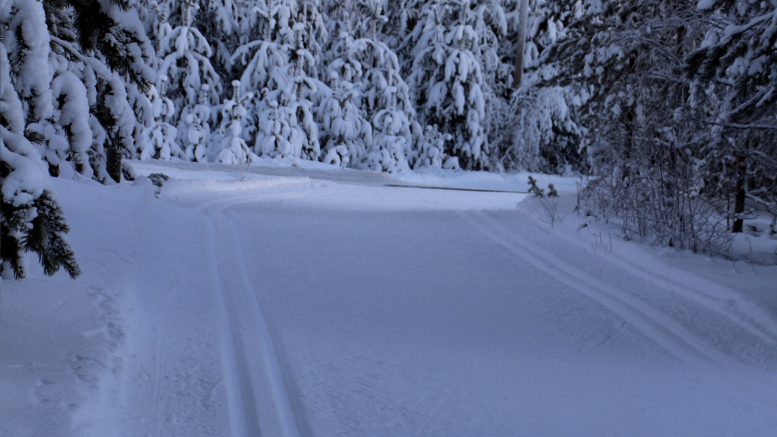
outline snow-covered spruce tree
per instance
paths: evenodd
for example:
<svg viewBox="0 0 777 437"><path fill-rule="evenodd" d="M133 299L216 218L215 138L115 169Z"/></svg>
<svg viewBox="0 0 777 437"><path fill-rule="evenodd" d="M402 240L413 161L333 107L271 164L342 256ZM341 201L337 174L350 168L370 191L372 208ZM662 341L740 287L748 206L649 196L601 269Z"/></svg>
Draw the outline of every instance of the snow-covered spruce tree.
<svg viewBox="0 0 777 437"><path fill-rule="evenodd" d="M417 22L422 16L422 6L427 2L424 0L407 0L403 1L386 1L383 7L385 11L386 21L378 26L379 32L381 36L381 40L394 50L398 54L401 64L404 65L411 63L412 40L408 37L416 26Z"/></svg>
<svg viewBox="0 0 777 437"><path fill-rule="evenodd" d="M73 252L64 237L68 229L61 211L47 187L46 169L37 150L25 136L25 124L23 106L11 79L11 65L4 44L0 44L0 276L5 277L12 275L19 279L25 276L23 252L37 253L45 274L52 275L62 268L72 277L78 277L80 271Z"/></svg>
<svg viewBox="0 0 777 437"><path fill-rule="evenodd" d="M200 90L197 104L192 107L188 107L182 114L177 130L178 141L183 145L183 153L186 160L196 162L206 162L211 154L211 144L213 140L211 133L212 108L207 99L211 95L209 85L203 84Z"/></svg>
<svg viewBox="0 0 777 437"><path fill-rule="evenodd" d="M324 61L325 42L329 40L330 34L327 30L324 17L321 12L322 8L322 0L297 0L297 10L295 15L292 19L292 29L301 33L305 49L312 57L315 61L316 68L320 68ZM312 71L307 71L306 74L312 78L319 78L319 76ZM295 32L295 36L300 34Z"/></svg>
<svg viewBox="0 0 777 437"><path fill-rule="evenodd" d="M372 117L373 143L367 155L366 167L376 170L393 173L409 169L407 156L412 146L411 122L403 111L397 110L396 106L390 106L379 111Z"/></svg>
<svg viewBox="0 0 777 437"><path fill-rule="evenodd" d="M75 76L86 89L89 114L85 115L82 108L77 115L71 111L60 110L60 114L68 114L78 120L87 119L91 130L92 140L88 154L94 177L101 181L120 181L122 176L122 160L125 155L131 155L140 133L140 123L147 124L151 122L151 108L145 92L155 80L156 73L151 67L154 57L154 51L140 22L133 0L83 2L72 0L66 0L59 2L45 2L52 51L51 64L54 77L61 76L70 83L63 91L75 96L82 92L72 83ZM69 108L82 107L74 97L69 99ZM77 170L81 164L71 157L79 155L80 150L71 150L70 156L76 163ZM55 120L54 124L66 126L68 122ZM61 71L69 71L72 75L64 75ZM60 99L60 107L66 103Z"/></svg>
<svg viewBox="0 0 777 437"><path fill-rule="evenodd" d="M508 32L507 19L508 11L505 0L459 0L440 3L445 11L439 19L444 28L439 30L442 34L464 24L470 28L466 50L476 60L479 67L479 93L482 97L484 115L479 123L485 134L483 145L488 145L482 156L483 160L478 165L491 167L499 147L509 142L509 135L503 135L512 130L510 120L498 116L508 111L512 89L511 80L513 56L505 56L501 48L510 46L514 35ZM414 65L423 33L430 30L429 24L433 17L428 13L437 6L430 2L411 1L407 2L389 2L385 5L386 19L376 21L386 23L383 27L384 35L380 36L397 54L410 83L413 84L412 74L420 74ZM442 126L438 126L439 130L455 135ZM417 111L424 117L423 108L417 107ZM419 91L411 86L414 95ZM451 33L450 38L457 38Z"/></svg>
<svg viewBox="0 0 777 437"><path fill-rule="evenodd" d="M38 77L45 83L49 83L50 88L43 92L53 104L48 107L47 116L41 119L37 117L40 107L35 105L41 101L40 94L35 98L28 114L27 136L38 139L34 142L48 163L49 172L52 176L70 175L74 170L88 177L92 174L87 153L92 141L91 129L88 122L89 110L86 91L82 82L72 72L59 70L53 77L48 77L52 69L46 64L42 64ZM23 72L27 79L34 75L29 72ZM44 53L49 53L49 49L45 46Z"/></svg>
<svg viewBox="0 0 777 437"><path fill-rule="evenodd" d="M479 38L469 21L473 19L468 0L435 0L424 5L422 17L413 31L413 62L410 71L409 82L416 101L416 107L421 124L436 126L439 131L451 136L445 147L446 154L456 157L463 169L482 169L488 166L488 148L485 117L486 103L483 92L485 80L475 47Z"/></svg>
<svg viewBox="0 0 777 437"><path fill-rule="evenodd" d="M10 0L0 2L0 96L0 143L2 190L2 253L4 274L12 270L18 278L24 274L21 258L22 251L32 251L38 254L45 273L52 274L62 267L74 277L79 271L72 252L62 236L68 231L62 214L46 186L46 166L52 175L66 174L73 170L86 176L92 175L102 181L122 179L122 156L131 151L138 125L135 110L140 114L148 103L141 91L153 81L154 73L147 65L154 55L130 1L98 1L92 2L60 1Z"/></svg>
<svg viewBox="0 0 777 437"><path fill-rule="evenodd" d="M295 37L291 52L291 76L281 100L289 111L291 123L301 147L301 158L315 161L320 158L321 151L318 125L315 120L315 108L317 104L328 91L327 87L317 79L318 60L308 48L308 42L312 40L304 23L296 23L294 29Z"/></svg>
<svg viewBox="0 0 777 437"><path fill-rule="evenodd" d="M246 105L247 112L246 123L246 134L250 144L256 144L258 133L262 123L261 114L271 99L277 100L281 91L287 87L290 81L290 67L288 63L288 51L282 44L261 40L256 40L241 46L234 54L232 60L233 65L238 64L244 65L242 74L240 78L241 89L252 93L253 97ZM255 147L256 152L260 153L259 148Z"/></svg>
<svg viewBox="0 0 777 437"><path fill-rule="evenodd" d="M500 54L500 48L515 40L515 34L508 34L507 14L503 6L503 0L469 0L466 22L471 26L477 39L472 46L472 50L478 58L487 87L489 93L493 94L494 98L504 99L512 94L513 83L510 79L512 71L512 57L503 59Z"/></svg>
<svg viewBox="0 0 777 437"><path fill-rule="evenodd" d="M387 45L377 39L377 24L385 21L382 1L361 2L339 27L339 35L330 47L330 77L348 81L354 90L354 103L361 113L363 119L370 121L373 141L364 145L364 153L359 155L351 154L350 165L357 168L367 168L380 171L397 171L408 168L408 160L412 158L412 147L421 136L421 129L418 123L409 89L402 76L397 56ZM353 27L356 37L352 37L348 27Z"/></svg>
<svg viewBox="0 0 777 437"><path fill-rule="evenodd" d="M269 3L262 16L266 21L263 25L263 31L256 40L243 44L234 54L231 61L234 66L244 66L240 80L242 89L252 92L254 97L247 102L246 134L256 153L267 156L310 159L318 160L320 152L318 133L313 110L320 98L319 93L325 88L317 79L317 57L311 50L319 50L316 40L320 18L309 3L296 4L287 0L276 0Z"/></svg>
<svg viewBox="0 0 777 437"><path fill-rule="evenodd" d="M732 232L743 232L747 200L777 213L777 84L777 2L771 1L756 2L737 0L699 1L699 8L708 14L706 38L700 47L688 55L688 69L692 77L694 94L693 105L705 123L711 127L713 137L704 149L707 190L710 195L734 200Z"/></svg>
<svg viewBox="0 0 777 437"><path fill-rule="evenodd" d="M157 42L162 41L166 33L165 28L170 29L184 25L188 15L184 6L187 2L191 3L190 7L199 12L189 16L192 20L190 25L198 29L211 46L213 54L210 60L212 66L220 77L229 77L231 73L229 69L229 59L232 53L239 44L239 39L249 31L241 27L241 22L254 5L261 1L225 0L138 0L141 5L141 17L151 40ZM228 94L231 90L223 90Z"/></svg>
<svg viewBox="0 0 777 437"><path fill-rule="evenodd" d="M485 102L485 112L484 127L489 145L488 158L490 169L501 169L498 158L502 156L502 151L509 142L504 135L514 130L514 123L503 115L514 113L514 107L510 108L511 98L514 94L515 86L512 79L517 55L516 51L505 53L503 48L511 46L516 41L518 33L516 29L508 27L508 14L515 11L507 9L504 0L470 0L470 17L469 21L478 39L472 47L479 61L484 79L482 90Z"/></svg>
<svg viewBox="0 0 777 437"><path fill-rule="evenodd" d="M336 43L330 49L332 60L327 67L328 83L332 92L323 102L320 108L320 124L322 128L322 136L325 147L325 163L357 167L366 159L368 148L372 143L372 127L362 106L362 90L359 85L364 73L363 67L353 52L354 41L348 30L348 23L341 23Z"/></svg>
<svg viewBox="0 0 777 437"><path fill-rule="evenodd" d="M353 84L333 71L331 81L335 85L331 95L324 101L321 110L322 118L321 125L325 141L324 154L324 162L345 167L358 162L365 157L367 144L372 143L372 128L370 122L364 118L358 104L360 99L358 90L354 89Z"/></svg>
<svg viewBox="0 0 777 437"><path fill-rule="evenodd" d="M278 95L280 102L274 98L268 97L269 91L263 90L265 104L259 116L261 122L256 140L256 150L261 156L285 158L299 158L302 153L301 148L302 140L298 135L298 131L292 127L294 116L289 111L286 95L282 93Z"/></svg>
<svg viewBox="0 0 777 437"><path fill-rule="evenodd" d="M175 112L174 102L165 96L166 77L162 76L159 81L159 88L153 86L149 91L154 120L150 127L143 129L142 140L138 146L139 152L138 158L142 160L156 159L167 160L174 158L184 158L184 153L176 142L177 136L177 128L170 123L171 119Z"/></svg>
<svg viewBox="0 0 777 437"><path fill-rule="evenodd" d="M538 60L561 39L565 38L568 25L580 11L582 4L567 1L547 0L528 0L527 28L525 34L526 38L523 56L523 64L526 72L536 72L537 68L544 65L538 64ZM507 39L501 41L498 49L499 57L514 70L517 59L519 47L517 39L521 25L521 11L520 7L523 0L504 0ZM517 86L514 80L507 82L514 90ZM533 82L529 76L526 85L530 86Z"/></svg>
<svg viewBox="0 0 777 437"><path fill-rule="evenodd" d="M181 4L182 21L180 26L161 32L163 36L159 43L158 55L161 59L160 74L168 78L169 84L166 88L166 97L172 99L176 111L170 123L178 127L179 140L185 149L187 158L192 160L201 161L207 152L206 148L210 140L207 136L210 132L211 115L209 107L218 105L221 91L221 80L210 61L213 51L208 41L197 28L192 25L197 5L194 0L183 0Z"/></svg>
<svg viewBox="0 0 777 437"><path fill-rule="evenodd" d="M79 161L80 170L87 171L85 151L91 143L91 133L85 119L88 115L88 106L84 105L86 95L82 84L74 82L72 74L60 71L55 80L53 72L56 66L50 64L51 53L50 46L50 39L46 25L43 4L38 2L5 2L5 10L0 11L0 31L3 35L1 39L9 51L10 62L16 66L14 81L22 100L27 135L35 139L38 147L49 163L50 174L59 175L61 161L65 160L72 147L65 129L70 130L75 160ZM66 118L61 124L57 122L62 115Z"/></svg>
<svg viewBox="0 0 777 437"><path fill-rule="evenodd" d="M244 103L251 99L251 93L245 96L241 96L240 91L240 81L232 81L233 94L232 98L225 101L222 106L223 116L223 124L220 134L220 146L215 161L219 163L233 165L248 165L252 160L253 154L246 143L241 136L242 130L242 121L246 114Z"/></svg>
<svg viewBox="0 0 777 437"><path fill-rule="evenodd" d="M455 170L459 169L457 160L446 155L445 150L446 144L451 141L451 135L439 131L436 126L426 126L423 133L423 137L419 143L418 148L414 150L413 165L414 168L442 168Z"/></svg>
<svg viewBox="0 0 777 437"><path fill-rule="evenodd" d="M213 46L215 62L211 61L215 70L223 78L230 77L229 62L231 55L240 42L241 35L239 22L241 18L242 10L246 5L250 5L254 1L234 0L200 0L200 9L204 12L196 15L195 25ZM226 89L222 93L230 92Z"/></svg>

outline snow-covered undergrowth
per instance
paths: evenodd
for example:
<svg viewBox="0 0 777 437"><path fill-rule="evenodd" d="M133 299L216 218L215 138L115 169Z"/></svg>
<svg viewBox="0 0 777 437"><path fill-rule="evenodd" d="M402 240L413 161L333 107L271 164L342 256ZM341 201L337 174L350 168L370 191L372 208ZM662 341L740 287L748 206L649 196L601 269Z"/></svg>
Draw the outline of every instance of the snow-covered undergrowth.
<svg viewBox="0 0 777 437"><path fill-rule="evenodd" d="M70 238L82 268L82 277L73 282L61 274L49 279L34 270L24 282L3 282L0 321L0 436L97 436L416 435L435 436L478 435L770 435L777 425L777 321L776 268L748 265L618 240L615 230L574 215L576 179L539 176L540 186L552 183L560 190L560 220L550 227L540 201L526 195L526 175L433 172L394 176L317 167L253 166L241 174L224 165L134 162L139 182L107 187L57 178L51 185L73 228ZM160 172L170 177L159 190L142 176ZM420 185L500 192L425 189Z"/></svg>

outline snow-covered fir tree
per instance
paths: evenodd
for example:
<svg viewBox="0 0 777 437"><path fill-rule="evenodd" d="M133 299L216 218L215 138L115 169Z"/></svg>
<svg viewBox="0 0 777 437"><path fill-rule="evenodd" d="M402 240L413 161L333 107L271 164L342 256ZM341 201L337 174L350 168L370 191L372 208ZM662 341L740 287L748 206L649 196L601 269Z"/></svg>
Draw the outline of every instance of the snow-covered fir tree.
<svg viewBox="0 0 777 437"><path fill-rule="evenodd" d="M403 111L398 110L396 106L390 105L385 109L380 110L372 117L373 143L367 155L365 166L374 170L383 171L393 173L409 169L407 158L412 146L411 122Z"/></svg>
<svg viewBox="0 0 777 437"><path fill-rule="evenodd" d="M573 106L569 101L573 92L563 87L549 87L537 89L530 88L516 94L511 101L511 106L503 113L494 115L505 121L504 130L511 135L507 146L498 157L497 168L520 169L551 173L567 173L586 169L588 156L585 148L580 146L580 139L586 130L574 121Z"/></svg>
<svg viewBox="0 0 777 437"><path fill-rule="evenodd" d="M446 146L452 139L451 135L446 133L440 132L436 126L426 126L423 133L423 137L419 143L419 147L414 152L414 168L432 168L459 169L457 158L446 155L445 150Z"/></svg>
<svg viewBox="0 0 777 437"><path fill-rule="evenodd" d="M264 40L256 40L241 46L233 56L232 63L244 66L240 80L242 89L252 93L253 97L246 105L248 113L246 120L247 125L246 134L250 143L256 144L258 134L261 124L261 114L271 99L277 100L281 91L287 87L290 81L290 69L287 49L281 44Z"/></svg>
<svg viewBox="0 0 777 437"><path fill-rule="evenodd" d="M297 23L294 28L295 36L291 52L291 78L281 98L289 112L289 120L301 147L301 158L316 161L320 158L321 151L318 126L315 120L315 108L322 98L328 91L321 81L316 79L318 66L315 56L307 49L307 32L305 26L301 23Z"/></svg>

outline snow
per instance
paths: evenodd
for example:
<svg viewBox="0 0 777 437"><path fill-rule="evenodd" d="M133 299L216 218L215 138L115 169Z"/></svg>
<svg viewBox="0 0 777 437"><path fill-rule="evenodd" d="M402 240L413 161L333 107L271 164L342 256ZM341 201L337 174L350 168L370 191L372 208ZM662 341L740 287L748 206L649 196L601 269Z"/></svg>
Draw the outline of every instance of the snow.
<svg viewBox="0 0 777 437"><path fill-rule="evenodd" d="M772 435L777 423L777 268L735 263L621 241L608 229L572 214L577 179L536 175L542 188L551 182L559 189L562 220L550 228L539 200L524 195L527 176L433 170L392 175L336 169L322 164L259 160L241 173L225 165L138 161L130 163L139 176L162 172L170 177L158 193L148 180L106 187L90 182L56 179L51 184L73 230L69 238L81 262L83 276L75 282L60 274L48 279L35 270L25 282L3 281L0 326L0 435L113 436L270 436L647 435ZM505 191L463 191L417 188L408 185Z"/></svg>
<svg viewBox="0 0 777 437"><path fill-rule="evenodd" d="M700 10L708 10L712 8L715 4L717 0L699 0L697 7Z"/></svg>

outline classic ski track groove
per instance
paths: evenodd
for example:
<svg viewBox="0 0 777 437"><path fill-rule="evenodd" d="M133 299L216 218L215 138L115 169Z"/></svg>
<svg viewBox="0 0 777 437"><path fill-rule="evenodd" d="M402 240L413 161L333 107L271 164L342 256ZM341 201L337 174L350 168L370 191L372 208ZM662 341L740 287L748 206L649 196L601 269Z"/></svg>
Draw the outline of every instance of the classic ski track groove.
<svg viewBox="0 0 777 437"><path fill-rule="evenodd" d="M295 414L282 375L282 367L257 295L248 275L243 256L243 249L234 224L225 214L226 209L273 197L273 193L254 193L209 201L200 205L199 209L204 212L207 220L207 245L214 289L218 295L217 300L222 369L227 395L229 419L233 437L258 437L262 435L256 396L251 376L268 378L272 393L270 402L274 406L279 433L271 436L295 437L300 435ZM222 283L224 272L221 268L216 236L218 216L229 221L232 256L238 259L236 263L241 279L243 291L241 296L235 296L233 291L226 290ZM236 297L246 298L252 303L248 322L264 340L259 346L259 356L246 357L241 331L244 327L234 302ZM298 192L284 192L284 199L292 198L296 199L332 193L325 190L305 190ZM267 375L251 375L251 364L263 363ZM348 190L341 187L337 192Z"/></svg>
<svg viewBox="0 0 777 437"><path fill-rule="evenodd" d="M233 249L238 259L238 268L244 291L248 292L252 316L252 326L257 330L253 331L259 336L259 348L264 362L264 366L272 393L272 397L280 427L281 435L285 437L296 437L300 435L294 411L287 388L284 381L284 374L280 359L270 330L265 311L257 294L257 290L252 284L245 261L245 250L239 235L237 227L233 220L226 216L223 209L222 214L228 221L231 233Z"/></svg>
<svg viewBox="0 0 777 437"><path fill-rule="evenodd" d="M219 325L219 341L224 381L226 391L231 434L234 437L252 437L261 435L258 422L255 417L248 418L249 412L255 411L255 401L252 394L251 383L245 370L246 365L242 347L238 323L230 296L222 285L222 273L217 255L215 219L208 213L208 251L210 259L213 287L217 295L217 309Z"/></svg>
<svg viewBox="0 0 777 437"><path fill-rule="evenodd" d="M766 381L763 385L749 379L738 379L738 371L744 367L733 358L718 350L661 312L639 300L617 290L591 275L580 270L534 244L525 240L514 231L504 227L483 211L472 211L458 214L479 232L523 261L544 272L568 287L598 303L617 316L682 362L698 369L712 370L725 377L732 385L747 386L752 393L760 398L772 403L777 403L777 392L772 381Z"/></svg>
<svg viewBox="0 0 777 437"><path fill-rule="evenodd" d="M729 365L729 359L718 352L698 344L690 333L667 318L622 293L564 263L544 250L534 246L496 224L486 214L478 213L474 216L465 214L461 215L481 233L519 258L575 291L598 303L621 318L682 362L701 368L707 368L711 363Z"/></svg>
<svg viewBox="0 0 777 437"><path fill-rule="evenodd" d="M757 308L751 308L751 310L760 313L757 318L750 314L743 314L721 307L722 298L711 295L700 288L686 284L678 280L660 276L660 272L652 271L626 258L598 255L599 259L632 275L689 299L724 317L744 330L772 345L777 345L777 321L769 315ZM591 249L580 241L560 232L557 236L565 241L587 250ZM716 283L708 283L708 286L724 290L729 294L735 295L734 291ZM539 221L525 213L520 213L528 220Z"/></svg>

